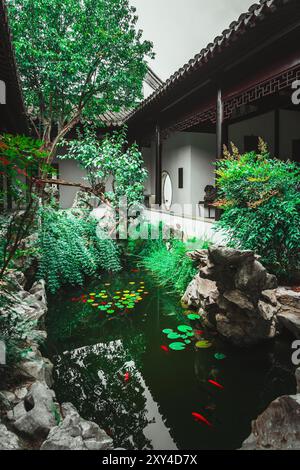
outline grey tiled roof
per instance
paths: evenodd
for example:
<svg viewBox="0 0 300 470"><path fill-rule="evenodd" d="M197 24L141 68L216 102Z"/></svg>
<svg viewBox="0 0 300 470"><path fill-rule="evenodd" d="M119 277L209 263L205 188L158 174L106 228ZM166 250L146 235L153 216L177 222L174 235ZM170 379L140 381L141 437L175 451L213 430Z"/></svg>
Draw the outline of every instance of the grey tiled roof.
<svg viewBox="0 0 300 470"><path fill-rule="evenodd" d="M127 122L139 112L155 102L168 93L174 86L183 81L188 75L197 70L203 65L207 63L216 56L221 53L240 37L258 25L263 20L274 13L280 8L288 4L298 4L300 8L300 0L260 0L260 2L252 5L246 13L241 14L237 21L233 21L226 30L225 30L203 49L192 59L178 70L156 90L135 109L130 112L126 118Z"/></svg>

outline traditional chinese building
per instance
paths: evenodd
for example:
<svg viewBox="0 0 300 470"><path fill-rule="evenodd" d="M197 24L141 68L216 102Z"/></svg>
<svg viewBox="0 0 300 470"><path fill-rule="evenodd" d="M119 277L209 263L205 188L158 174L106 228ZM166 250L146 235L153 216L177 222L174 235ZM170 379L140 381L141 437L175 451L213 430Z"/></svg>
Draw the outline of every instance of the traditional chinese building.
<svg viewBox="0 0 300 470"><path fill-rule="evenodd" d="M267 142L271 155L284 159L290 158L300 161L300 106L292 102L292 95L300 77L300 0L261 0L259 4L253 5L224 31L173 75L125 119L132 139L139 141L150 175L146 189L150 202L162 205L162 211L179 210L173 206L192 204L193 208L183 206L183 214L197 218L205 214L199 210L198 202L204 199L205 186L215 184L214 163L222 154L222 146L232 141L242 152L256 149L259 135Z"/></svg>
<svg viewBox="0 0 300 470"><path fill-rule="evenodd" d="M7 11L3 0L0 0L0 131L16 133L28 133L28 124L24 106L20 83L17 71L14 53L13 51L10 31L8 26Z"/></svg>

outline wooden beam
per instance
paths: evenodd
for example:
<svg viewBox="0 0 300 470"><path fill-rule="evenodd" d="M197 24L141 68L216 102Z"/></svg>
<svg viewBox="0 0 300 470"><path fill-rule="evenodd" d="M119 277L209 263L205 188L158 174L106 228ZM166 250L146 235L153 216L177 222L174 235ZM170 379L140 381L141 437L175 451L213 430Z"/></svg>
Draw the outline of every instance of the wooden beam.
<svg viewBox="0 0 300 470"><path fill-rule="evenodd" d="M160 206L161 206L162 202L162 151L161 132L160 127L157 123L156 128L156 157L155 178L155 203Z"/></svg>
<svg viewBox="0 0 300 470"><path fill-rule="evenodd" d="M216 157L217 159L221 158L223 150L223 118L224 112L223 107L222 92L221 88L218 88L217 95L217 103L216 124Z"/></svg>

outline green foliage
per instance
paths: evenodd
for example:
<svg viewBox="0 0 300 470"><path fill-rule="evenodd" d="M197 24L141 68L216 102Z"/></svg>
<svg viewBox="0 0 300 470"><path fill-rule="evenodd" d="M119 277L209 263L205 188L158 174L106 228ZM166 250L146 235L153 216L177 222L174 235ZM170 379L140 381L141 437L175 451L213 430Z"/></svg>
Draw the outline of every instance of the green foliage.
<svg viewBox="0 0 300 470"><path fill-rule="evenodd" d="M154 274L160 285L167 287L181 294L183 294L187 286L197 272L197 270L193 263L186 255L186 246L181 240L173 240L166 245L154 243L153 249L143 260L141 264Z"/></svg>
<svg viewBox="0 0 300 470"><path fill-rule="evenodd" d="M0 175L4 176L9 180L8 193L6 189L0 188L0 203L3 203L4 197L10 197L13 202L24 203L26 194L31 189L30 182L31 177L36 175L40 172L46 170L45 160L47 153L42 150L42 142L25 136L6 134L0 135Z"/></svg>
<svg viewBox="0 0 300 470"><path fill-rule="evenodd" d="M157 239L151 239L151 234L158 232L150 224L146 224L149 234L147 239L138 238L128 240L126 250L127 254L140 258L139 264L153 273L160 285L168 288L172 291L183 294L187 286L197 272L197 270L192 260L187 255L189 249L187 244L178 239L172 238L166 241L164 238L165 227L160 223ZM192 240L194 249L208 248L208 242L197 241ZM140 229L145 233L145 226Z"/></svg>
<svg viewBox="0 0 300 470"><path fill-rule="evenodd" d="M147 170L143 168L143 159L136 143L129 146L126 137L126 128L114 132L110 135L106 135L102 141L97 138L95 132L86 127L83 135L79 135L79 139L68 142L64 142L68 149L68 153L60 157L63 159L72 159L77 161L87 172L89 182L94 189L99 188L104 192L109 180L112 184L112 191L105 193L105 197L116 207L118 205L121 198L126 198L128 206L139 203L143 201L144 183L148 175Z"/></svg>
<svg viewBox="0 0 300 470"><path fill-rule="evenodd" d="M97 220L88 215L81 218L74 216L71 211L56 211L50 208L41 210L41 226L39 234L40 260L38 273L38 277L46 280L48 289L51 293L55 293L61 286L66 284L77 285L83 285L85 276L93 276L100 270L112 272L118 272L121 268L119 258L119 253L116 245L113 240L106 238L104 234L97 229Z"/></svg>
<svg viewBox="0 0 300 470"><path fill-rule="evenodd" d="M142 82L146 72L146 57L152 57L152 43L142 40L142 32L136 29L137 19L134 8L130 7L128 0L7 0L10 21L18 66L21 74L26 103L33 122L37 123L37 130L41 138L46 141L58 140L82 119L94 120L107 110L113 111L125 107L132 107L141 96Z"/></svg>
<svg viewBox="0 0 300 470"><path fill-rule="evenodd" d="M233 155L226 153L227 158L217 163L217 170L219 193L219 206L225 210L217 226L217 230L224 230L229 246L253 250L262 256L262 262L266 264L271 271L281 276L292 276L292 273L300 269L300 168L298 164L288 161L283 161L270 157L265 145L262 141L260 147L260 153L251 152L240 156L235 146L233 149Z"/></svg>

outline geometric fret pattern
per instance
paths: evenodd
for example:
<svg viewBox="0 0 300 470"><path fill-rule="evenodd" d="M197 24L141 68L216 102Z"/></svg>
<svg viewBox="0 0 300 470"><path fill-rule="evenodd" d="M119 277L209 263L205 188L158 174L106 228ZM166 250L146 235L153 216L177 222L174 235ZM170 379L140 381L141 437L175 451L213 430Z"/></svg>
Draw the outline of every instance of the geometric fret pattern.
<svg viewBox="0 0 300 470"><path fill-rule="evenodd" d="M224 100L224 120L230 119L235 110L240 107L254 102L262 98L275 94L284 89L291 88L292 84L295 80L300 80L300 64L287 70L268 79L256 84L229 98ZM199 110L188 116L186 116L174 123L166 129L167 134L176 131L181 131L198 124L209 121L215 124L216 120L216 106L212 106L204 109Z"/></svg>

